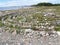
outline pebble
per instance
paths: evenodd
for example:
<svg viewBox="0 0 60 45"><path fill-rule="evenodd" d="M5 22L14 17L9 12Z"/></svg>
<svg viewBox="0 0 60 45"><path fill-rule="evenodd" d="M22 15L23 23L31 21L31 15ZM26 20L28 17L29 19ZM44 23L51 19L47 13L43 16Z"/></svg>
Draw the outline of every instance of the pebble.
<svg viewBox="0 0 60 45"><path fill-rule="evenodd" d="M14 37L14 36L12 36L12 34L10 35L9 33L8 36L3 36L7 34L7 31L6 34L1 34L2 36L0 36L1 41L0 42L3 42L1 44L4 45L3 43L6 43L6 45L10 45L10 43L12 43L12 45L14 44L17 44L17 45L36 45L37 44L37 45L40 45L41 44L41 45L57 45L58 44L60 45L60 43L59 42L60 42L60 40L59 40L59 42L57 42L59 38L60 39L60 36L58 36L55 38L55 34L54 37L52 37L48 35L44 38L44 36L41 37L41 36L39 35L40 33L37 31L36 32L32 33L33 35L32 36L30 31L30 35L26 35L26 36L23 35L24 36L24 38L20 35L20 36L16 36ZM3 40L1 39L3 37L7 38L7 40L5 39ZM14 41L11 40L12 39L12 37L14 38ZM18 40L16 40L19 37L19 41ZM10 37L10 39L6 37ZM21 42L19 43L19 42ZM12 37L11 36L12 36ZM7 42L7 43L6 43ZM17 42L17 43L16 43ZM54 44L55 43L55 44Z"/></svg>

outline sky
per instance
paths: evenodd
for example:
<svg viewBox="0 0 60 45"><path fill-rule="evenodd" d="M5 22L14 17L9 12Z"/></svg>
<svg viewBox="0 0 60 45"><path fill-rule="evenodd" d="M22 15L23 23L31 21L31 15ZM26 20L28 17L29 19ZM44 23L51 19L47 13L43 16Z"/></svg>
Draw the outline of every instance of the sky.
<svg viewBox="0 0 60 45"><path fill-rule="evenodd" d="M0 7L4 7L13 6L18 6L31 5L36 4L41 2L45 2L56 3L60 3L60 1L58 0L0 0Z"/></svg>

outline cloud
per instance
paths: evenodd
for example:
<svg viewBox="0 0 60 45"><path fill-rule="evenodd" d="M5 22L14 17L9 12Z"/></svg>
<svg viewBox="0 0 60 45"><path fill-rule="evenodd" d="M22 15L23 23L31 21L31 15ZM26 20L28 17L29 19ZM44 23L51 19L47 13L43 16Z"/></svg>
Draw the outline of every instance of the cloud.
<svg viewBox="0 0 60 45"><path fill-rule="evenodd" d="M14 1L3 2L5 3L0 3L0 6L18 6L19 2L15 0L16 1L12 0Z"/></svg>
<svg viewBox="0 0 60 45"><path fill-rule="evenodd" d="M40 2L53 2L51 3L56 2L60 2L57 0L11 0L7 1L7 0L4 2L0 2L0 7L3 6L1 7L10 6L17 6L28 5L36 4Z"/></svg>
<svg viewBox="0 0 60 45"><path fill-rule="evenodd" d="M7 1L1 3L0 1L0 6L4 7L7 6L17 6L28 5L36 4L40 1L38 0L29 0L31 1L27 0L10 0L8 1Z"/></svg>

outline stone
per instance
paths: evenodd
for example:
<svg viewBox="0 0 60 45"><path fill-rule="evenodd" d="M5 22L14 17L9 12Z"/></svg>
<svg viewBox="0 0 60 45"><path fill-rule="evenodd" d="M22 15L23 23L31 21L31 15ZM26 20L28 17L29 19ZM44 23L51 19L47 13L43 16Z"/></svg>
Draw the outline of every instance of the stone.
<svg viewBox="0 0 60 45"><path fill-rule="evenodd" d="M8 43L5 44L8 45Z"/></svg>
<svg viewBox="0 0 60 45"><path fill-rule="evenodd" d="M58 31L57 30L57 34L60 35L60 32Z"/></svg>

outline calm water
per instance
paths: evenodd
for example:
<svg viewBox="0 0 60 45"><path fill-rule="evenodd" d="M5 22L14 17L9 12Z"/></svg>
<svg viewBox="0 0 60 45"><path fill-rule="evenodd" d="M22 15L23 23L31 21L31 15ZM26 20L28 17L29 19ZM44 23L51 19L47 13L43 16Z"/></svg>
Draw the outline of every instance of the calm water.
<svg viewBox="0 0 60 45"><path fill-rule="evenodd" d="M8 10L12 10L24 8L29 8L31 6L14 6L10 7L0 7L0 11Z"/></svg>

